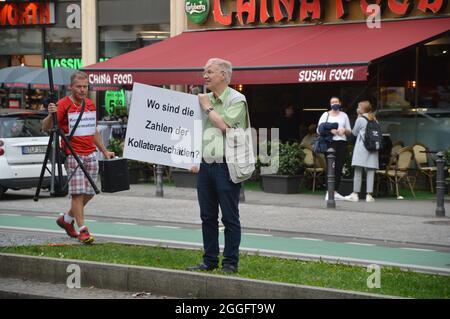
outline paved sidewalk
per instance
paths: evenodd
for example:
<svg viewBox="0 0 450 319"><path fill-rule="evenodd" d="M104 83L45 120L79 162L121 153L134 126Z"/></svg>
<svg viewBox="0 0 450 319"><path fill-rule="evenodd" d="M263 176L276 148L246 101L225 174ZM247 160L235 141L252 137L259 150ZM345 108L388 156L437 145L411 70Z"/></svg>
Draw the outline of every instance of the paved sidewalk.
<svg viewBox="0 0 450 319"><path fill-rule="evenodd" d="M327 209L323 196L298 194L292 195L271 194L255 191L246 191L246 201L240 205L241 222L243 227L249 229L256 229L267 232L284 231L300 233L312 237L324 235L344 236L389 241L450 246L450 217L435 218L435 201L413 201L390 199L379 199L374 203L363 202L355 203L337 201L337 209ZM125 221L135 219L173 223L185 223L200 226L199 211L195 189L168 187L164 188L164 198L155 197L155 185L145 184L131 185L131 190L112 194L99 194L87 205L86 218L105 217L121 218ZM21 191L8 191L6 198L0 202L0 212L12 212L29 211L46 214L64 212L69 208L69 198L50 198L47 192L42 192L39 202L33 202L34 189ZM450 216L450 204L447 200L445 205L447 216Z"/></svg>

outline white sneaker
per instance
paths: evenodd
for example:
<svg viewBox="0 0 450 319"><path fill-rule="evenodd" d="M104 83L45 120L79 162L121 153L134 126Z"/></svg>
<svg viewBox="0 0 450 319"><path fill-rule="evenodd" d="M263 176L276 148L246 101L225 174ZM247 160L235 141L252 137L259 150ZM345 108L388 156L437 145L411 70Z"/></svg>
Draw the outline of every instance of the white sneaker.
<svg viewBox="0 0 450 319"><path fill-rule="evenodd" d="M336 191L334 195L336 201L337 200L345 200L345 197L340 194L337 192Z"/></svg>
<svg viewBox="0 0 450 319"><path fill-rule="evenodd" d="M349 194L351 195L345 196L345 200L353 202L357 202L359 201L359 197L357 193L353 192L354 193Z"/></svg>
<svg viewBox="0 0 450 319"><path fill-rule="evenodd" d="M334 199L337 200L344 200L345 198L337 192L335 192L334 195ZM326 192L325 201L328 201L328 192Z"/></svg>
<svg viewBox="0 0 450 319"><path fill-rule="evenodd" d="M368 194L366 196L366 202L374 202L375 200L372 195Z"/></svg>

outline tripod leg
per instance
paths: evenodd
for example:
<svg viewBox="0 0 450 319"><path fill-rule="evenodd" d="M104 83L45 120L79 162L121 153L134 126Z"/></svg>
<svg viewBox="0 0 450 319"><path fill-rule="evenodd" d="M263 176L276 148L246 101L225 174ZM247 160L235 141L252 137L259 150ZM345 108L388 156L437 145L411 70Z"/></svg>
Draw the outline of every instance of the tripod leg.
<svg viewBox="0 0 450 319"><path fill-rule="evenodd" d="M38 201L41 188L45 173L45 171L47 168L47 164L50 154L51 148L52 150L52 145L56 131L52 131L50 135L49 140L44 159L43 164L41 170L40 176L37 187L35 195L33 199L34 201Z"/></svg>
<svg viewBox="0 0 450 319"><path fill-rule="evenodd" d="M53 178L55 175L55 166L57 162L56 161L56 156L59 139L56 135L56 138L53 138L53 140L51 152L51 161L52 165L51 170L51 176L52 176L51 180L50 189L50 193L53 194L55 189L55 179Z"/></svg>
<svg viewBox="0 0 450 319"><path fill-rule="evenodd" d="M65 144L70 151L71 154L77 162L79 166L82 170L84 174L93 188L96 194L99 194L100 192L95 183L92 179L90 175L86 170L83 164L74 150L70 144L67 138L64 134L60 134Z"/></svg>
<svg viewBox="0 0 450 319"><path fill-rule="evenodd" d="M62 167L62 162L61 160L59 151L56 151L56 147L55 149L55 162L57 169L58 173L58 177L57 182L54 188L52 189L51 194L53 196L66 196L68 191L67 186L64 179ZM58 139L58 144L59 142L59 137Z"/></svg>

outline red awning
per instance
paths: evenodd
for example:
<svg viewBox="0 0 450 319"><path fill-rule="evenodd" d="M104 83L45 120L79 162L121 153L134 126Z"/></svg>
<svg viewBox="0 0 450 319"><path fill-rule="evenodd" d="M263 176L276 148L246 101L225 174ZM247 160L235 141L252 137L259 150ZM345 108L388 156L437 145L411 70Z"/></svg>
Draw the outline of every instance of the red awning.
<svg viewBox="0 0 450 319"><path fill-rule="evenodd" d="M370 62L400 50L430 39L450 30L450 17L382 22L380 29L371 29L364 23L351 23L345 24L224 30L187 32L172 38L83 68L90 74L90 83L95 87L128 86L135 82L153 85L186 84L203 84L201 73L206 62L210 57L220 57L230 61L233 66L232 84L261 84L346 81L367 81L367 69Z"/></svg>

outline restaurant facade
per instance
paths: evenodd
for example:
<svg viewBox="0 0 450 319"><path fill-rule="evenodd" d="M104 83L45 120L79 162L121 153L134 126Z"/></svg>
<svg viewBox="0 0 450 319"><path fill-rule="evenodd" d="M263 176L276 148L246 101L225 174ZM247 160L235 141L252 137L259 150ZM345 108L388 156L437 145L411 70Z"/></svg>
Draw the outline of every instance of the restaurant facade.
<svg viewBox="0 0 450 319"><path fill-rule="evenodd" d="M187 19L187 30L180 35L153 46L118 56L105 62L92 65L84 69L90 73L90 82L95 87L120 87L130 89L135 82L157 85L202 85L201 70L208 58L216 56L230 60L233 65L232 85L245 94L249 102L253 126L269 128L276 126L285 106L294 105L302 128L299 139L305 134L308 124L315 123L327 108L331 96L341 97L344 109L354 122L358 100L369 99L376 108L385 133L390 134L393 141L400 140L406 145L421 141L431 149L443 149L450 146L450 9L446 1L397 1L334 0L330 1L270 0L186 0L183 9Z"/></svg>
<svg viewBox="0 0 450 319"><path fill-rule="evenodd" d="M39 1L9 0L0 2L0 68L19 65L43 67L47 67L46 55L51 54L51 67L63 67L79 69L85 65L82 58L82 21L89 18L82 9L82 1L64 0L55 1L51 0ZM88 46L87 53L95 56L97 61L104 61L110 58L157 42L170 37L170 9L169 2L164 0L86 0L94 5L96 14L93 16L95 28L88 32L95 32L97 41L94 45ZM32 107L27 99L45 95L47 92L31 90L3 89L3 96L0 107L9 107L8 101L24 96L17 107L24 108ZM123 100L124 92L119 93L103 91L97 95L98 103L101 107L101 115L114 111L111 105ZM125 105L121 105L126 111Z"/></svg>

